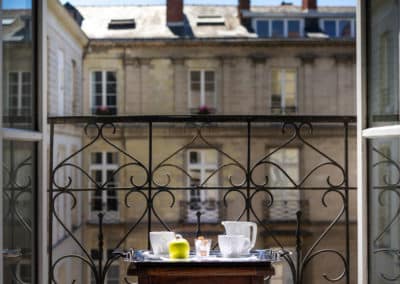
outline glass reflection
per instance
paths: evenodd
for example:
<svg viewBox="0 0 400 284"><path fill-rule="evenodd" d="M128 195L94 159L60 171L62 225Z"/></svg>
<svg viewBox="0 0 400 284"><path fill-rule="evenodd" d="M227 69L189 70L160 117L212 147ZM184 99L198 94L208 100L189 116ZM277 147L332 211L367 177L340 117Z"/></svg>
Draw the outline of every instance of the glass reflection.
<svg viewBox="0 0 400 284"><path fill-rule="evenodd" d="M368 29L368 78L367 82L368 86L368 100L369 126L381 126L395 124L399 121L399 100L398 91L399 93L398 66L399 41L398 30L399 24L398 17L398 1L384 0L367 1L369 18Z"/></svg>
<svg viewBox="0 0 400 284"><path fill-rule="evenodd" d="M3 146L3 227L3 233L4 237L3 242L3 246L6 251L6 255L4 261L4 284L25 283L32 283L33 239L33 218L34 214L33 201L33 197L35 182L34 168L35 160L35 143L29 142L20 142L4 141Z"/></svg>
<svg viewBox="0 0 400 284"><path fill-rule="evenodd" d="M36 125L35 120L35 106L33 82L33 71L34 61L32 9L32 5L31 1L24 0L7 0L3 2L1 13L1 22L3 34L2 36L3 44L3 85L3 117L4 127L24 129L34 129Z"/></svg>
<svg viewBox="0 0 400 284"><path fill-rule="evenodd" d="M370 256L370 277L371 283L399 283L400 279L400 267L398 264L398 257L400 250L400 225L399 221L400 213L400 139L398 138L375 139L370 143L369 152L370 159L369 168L369 215L370 225L369 229L370 241Z"/></svg>

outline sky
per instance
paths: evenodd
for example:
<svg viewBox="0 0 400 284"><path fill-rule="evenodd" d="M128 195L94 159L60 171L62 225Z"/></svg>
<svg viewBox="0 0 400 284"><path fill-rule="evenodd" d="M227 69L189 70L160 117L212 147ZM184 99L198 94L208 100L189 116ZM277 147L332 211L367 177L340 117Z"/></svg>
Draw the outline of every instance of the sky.
<svg viewBox="0 0 400 284"><path fill-rule="evenodd" d="M139 4L148 5L161 4L165 4L165 0L61 0L62 3L69 2L76 5L120 5ZM185 4L203 4L205 5L209 4L232 5L236 5L239 0L184 0ZM29 8L31 0L3 0L3 8L7 9L24 8ZM318 0L318 5L337 6L356 6L356 0ZM282 0L251 0L251 5L277 5L281 4ZM302 0L284 0L287 2L291 2L296 5L300 5Z"/></svg>

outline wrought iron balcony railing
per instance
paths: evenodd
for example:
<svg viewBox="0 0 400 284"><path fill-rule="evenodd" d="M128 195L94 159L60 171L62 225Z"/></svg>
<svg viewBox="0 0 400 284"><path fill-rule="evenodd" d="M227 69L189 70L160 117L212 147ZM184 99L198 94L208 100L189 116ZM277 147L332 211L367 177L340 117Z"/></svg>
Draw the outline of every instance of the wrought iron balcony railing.
<svg viewBox="0 0 400 284"><path fill-rule="evenodd" d="M199 235L202 222L221 217L220 210L224 209L224 218L239 220L252 220L258 223L259 228L270 240L262 243L280 248L291 273L291 282L296 284L311 283L306 269L315 264L317 259L327 256L334 261L337 269L333 270L329 267L320 270L319 279L326 282L350 283L350 205L350 192L356 188L351 185L349 139L354 136L355 117L331 116L228 116L208 115L186 116L112 116L52 117L48 119L50 126L50 160L49 201L50 205L49 236L50 257L49 261L50 283L59 283L54 271L65 261L80 261L92 275L92 283L105 284L109 268L118 261L119 256L105 255L108 249L124 249L127 239L134 239L139 229L145 228L146 235L156 228L172 231L183 215L189 224L193 221L195 210L198 224L192 224ZM104 221L108 212L98 212L96 229L98 238L94 248L77 237L68 229L57 205L60 198L69 198L72 202L71 211L76 209L77 199L91 192L100 198L114 197L117 191L119 217L124 219L123 231L112 236L119 239L110 247L109 243L105 246L105 234L110 232ZM83 146L69 153L55 164L55 138L65 125L73 125L82 137ZM99 148L119 154L118 166L106 172L105 178L90 170L86 162L77 164L78 156L89 162L91 151L100 152ZM61 255L54 252L52 239L55 226L61 227L70 237L81 254L65 253ZM295 221L294 244L286 244L274 230L274 223L265 221L266 218ZM319 220L324 209L328 212L320 226L321 230L308 238L308 243L303 243L304 213L309 221L313 214ZM66 168L75 169L82 184L75 182L73 176L63 175L64 179L60 181L60 175ZM306 204L284 197L290 193L302 200L306 196L314 198ZM332 235L336 241L342 239L343 246L327 247L327 241ZM284 151L295 148L300 150L300 155L296 156ZM81 202L84 212L89 212L89 202ZM191 205L191 191L200 203ZM90 254L91 249L96 249L99 254L96 259ZM111 182L114 187L116 175L119 179L118 187L109 188ZM208 204L211 195L216 204ZM291 170L297 162L299 171ZM293 254L287 250L292 247L296 248ZM335 228L340 225L343 230L336 232ZM207 210L216 214L206 215ZM147 237L147 247L151 246Z"/></svg>

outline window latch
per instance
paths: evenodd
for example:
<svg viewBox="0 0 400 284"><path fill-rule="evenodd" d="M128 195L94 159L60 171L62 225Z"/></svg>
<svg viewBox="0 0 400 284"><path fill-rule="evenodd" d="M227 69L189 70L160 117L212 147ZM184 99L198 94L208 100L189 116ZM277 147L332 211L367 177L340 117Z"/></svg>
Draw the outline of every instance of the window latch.
<svg viewBox="0 0 400 284"><path fill-rule="evenodd" d="M1 251L1 255L2 255L6 258L14 258L21 257L22 255L21 249L5 249Z"/></svg>

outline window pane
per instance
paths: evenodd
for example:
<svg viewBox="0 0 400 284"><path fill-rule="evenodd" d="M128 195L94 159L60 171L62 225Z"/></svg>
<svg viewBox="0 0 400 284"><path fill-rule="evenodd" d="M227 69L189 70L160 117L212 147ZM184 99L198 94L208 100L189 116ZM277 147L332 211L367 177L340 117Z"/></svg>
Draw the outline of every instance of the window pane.
<svg viewBox="0 0 400 284"><path fill-rule="evenodd" d="M107 72L107 84L112 83L116 83L117 79L116 78L116 73L114 72Z"/></svg>
<svg viewBox="0 0 400 284"><path fill-rule="evenodd" d="M191 85L191 90L194 92L200 92L201 85L200 82L192 82Z"/></svg>
<svg viewBox="0 0 400 284"><path fill-rule="evenodd" d="M400 140L397 136L396 138L374 139L369 143L369 158L368 165L369 179L368 198L369 202L368 206L369 234L370 239L369 246L369 251L370 265L369 267L370 283L390 283L390 281L385 281L385 277L390 277L400 274L400 267L397 265L398 261L398 256L396 252L398 251L400 235L400 224L397 220L399 207L399 195L397 187L399 177L400 155Z"/></svg>
<svg viewBox="0 0 400 284"><path fill-rule="evenodd" d="M94 106L100 106L104 105L102 103L102 96L95 96Z"/></svg>
<svg viewBox="0 0 400 284"><path fill-rule="evenodd" d="M213 83L214 81L214 71L205 71L205 78L206 82L210 82Z"/></svg>
<svg viewBox="0 0 400 284"><path fill-rule="evenodd" d="M200 71L191 71L191 81L194 82L200 82L201 79L199 78L201 78Z"/></svg>
<svg viewBox="0 0 400 284"><path fill-rule="evenodd" d="M107 190L107 210L110 211L117 211L118 209L118 205L117 194L115 190Z"/></svg>
<svg viewBox="0 0 400 284"><path fill-rule="evenodd" d="M368 45L367 64L369 68L367 68L367 81L368 103L369 127L374 126L381 126L395 124L399 121L399 72L398 55L399 51L398 12L398 6L397 2L387 0L383 1L374 0L368 2L368 21Z"/></svg>
<svg viewBox="0 0 400 284"><path fill-rule="evenodd" d="M292 38L295 37L300 37L300 21L296 20L289 20L288 23L288 37Z"/></svg>
<svg viewBox="0 0 400 284"><path fill-rule="evenodd" d="M205 105L208 107L215 108L215 92L213 91L206 91L205 96Z"/></svg>
<svg viewBox="0 0 400 284"><path fill-rule="evenodd" d="M95 71L97 72L93 72L92 75L92 79L94 83L101 83L102 81L102 72L100 71Z"/></svg>
<svg viewBox="0 0 400 284"><path fill-rule="evenodd" d="M92 193L92 211L102 211L102 192L99 190Z"/></svg>
<svg viewBox="0 0 400 284"><path fill-rule="evenodd" d="M107 94L116 94L116 84L114 83L108 83L107 86Z"/></svg>
<svg viewBox="0 0 400 284"><path fill-rule="evenodd" d="M324 31L328 36L333 38L336 37L336 21L332 20L327 20L323 22L325 23L324 24L323 29Z"/></svg>
<svg viewBox="0 0 400 284"><path fill-rule="evenodd" d="M118 164L118 153L109 153L111 152L107 153L107 163L110 164Z"/></svg>
<svg viewBox="0 0 400 284"><path fill-rule="evenodd" d="M109 95L108 97L107 95L107 106L116 106L117 100L116 96Z"/></svg>
<svg viewBox="0 0 400 284"><path fill-rule="evenodd" d="M283 37L284 35L284 22L280 20L273 20L272 23L272 37Z"/></svg>
<svg viewBox="0 0 400 284"><path fill-rule="evenodd" d="M339 21L339 36L342 37L351 37L351 21L347 20L341 20L343 21Z"/></svg>
<svg viewBox="0 0 400 284"><path fill-rule="evenodd" d="M257 33L259 37L269 37L269 21L257 21Z"/></svg>
<svg viewBox="0 0 400 284"><path fill-rule="evenodd" d="M196 108L200 107L200 100L201 102L200 92L198 92L192 91L191 94L191 106L192 108Z"/></svg>
<svg viewBox="0 0 400 284"><path fill-rule="evenodd" d="M197 152L190 152L190 163L195 164L199 162L199 153Z"/></svg>
<svg viewBox="0 0 400 284"><path fill-rule="evenodd" d="M102 162L102 153L100 152L93 152L95 153L91 153L91 163L94 164L101 164Z"/></svg>
<svg viewBox="0 0 400 284"><path fill-rule="evenodd" d="M94 93L97 95L101 95L102 93L102 84L100 83L96 83L94 86Z"/></svg>
<svg viewBox="0 0 400 284"><path fill-rule="evenodd" d="M31 10L33 5L31 0L18 1L12 0L3 0L2 5L1 18L8 20L0 23L2 26L2 44L3 56L2 54L3 63L1 68L3 68L4 80L2 84L3 92L3 123L4 127L13 128L35 130L37 129L36 93L34 88L30 86L32 82L31 78L31 74L36 71L34 67L34 56L33 49L34 35L32 32L33 22ZM21 101L22 94L28 95L31 99L26 101L30 105L23 105ZM17 103L13 102L9 103L12 96L18 97ZM26 113L26 109L32 110Z"/></svg>
<svg viewBox="0 0 400 284"><path fill-rule="evenodd" d="M36 166L36 143L25 142L3 141L3 159L2 163L3 173L3 209L4 214L1 215L3 219L3 237L2 241L5 248L18 250L22 255L19 259L24 260L18 268L17 272L19 277L25 281L24 283L33 283L31 278L33 266L33 242L32 227L34 223L33 216L35 216L34 211L34 202L37 191L36 184L37 184L35 172ZM11 262L4 262L4 280L0 274L0 283L2 279L5 284L14 284L13 271L15 271L15 263Z"/></svg>
<svg viewBox="0 0 400 284"><path fill-rule="evenodd" d="M272 70L271 78L272 82L272 94L278 95L276 94L281 94L281 72L278 70Z"/></svg>

